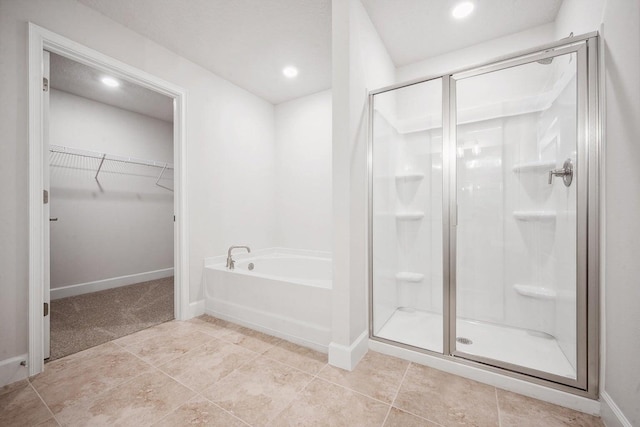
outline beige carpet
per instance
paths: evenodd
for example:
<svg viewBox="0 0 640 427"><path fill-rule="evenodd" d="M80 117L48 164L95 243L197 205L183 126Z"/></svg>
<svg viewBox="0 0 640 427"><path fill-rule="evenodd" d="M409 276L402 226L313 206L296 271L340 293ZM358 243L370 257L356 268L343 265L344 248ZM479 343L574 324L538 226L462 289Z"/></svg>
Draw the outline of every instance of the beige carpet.
<svg viewBox="0 0 640 427"><path fill-rule="evenodd" d="M51 301L50 307L51 325L51 361L135 332L173 319L174 287L174 277L160 279L83 295L75 296Z"/></svg>

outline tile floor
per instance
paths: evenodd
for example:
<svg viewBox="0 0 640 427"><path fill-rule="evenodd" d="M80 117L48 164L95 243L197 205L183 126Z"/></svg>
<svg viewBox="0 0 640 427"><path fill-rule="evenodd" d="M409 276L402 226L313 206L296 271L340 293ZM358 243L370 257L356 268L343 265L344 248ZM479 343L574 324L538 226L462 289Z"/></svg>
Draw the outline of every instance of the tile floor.
<svg viewBox="0 0 640 427"><path fill-rule="evenodd" d="M175 426L196 425L221 426L484 426L602 426L600 419L378 353L369 352L352 373L329 366L325 355L249 329L206 316L184 322L168 322L101 345L47 364L45 372L30 379L0 389L0 426L7 426L117 426Z"/></svg>

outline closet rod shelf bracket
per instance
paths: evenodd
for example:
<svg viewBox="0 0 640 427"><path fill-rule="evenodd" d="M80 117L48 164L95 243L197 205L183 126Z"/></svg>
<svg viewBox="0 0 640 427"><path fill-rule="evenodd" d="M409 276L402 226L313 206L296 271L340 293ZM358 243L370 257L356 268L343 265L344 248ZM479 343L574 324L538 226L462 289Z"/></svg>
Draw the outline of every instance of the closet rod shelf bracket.
<svg viewBox="0 0 640 427"><path fill-rule="evenodd" d="M106 153L104 154L103 154L101 159L100 162L99 166L96 172L95 179L97 182L98 180L98 176L103 165L104 161L106 157Z"/></svg>

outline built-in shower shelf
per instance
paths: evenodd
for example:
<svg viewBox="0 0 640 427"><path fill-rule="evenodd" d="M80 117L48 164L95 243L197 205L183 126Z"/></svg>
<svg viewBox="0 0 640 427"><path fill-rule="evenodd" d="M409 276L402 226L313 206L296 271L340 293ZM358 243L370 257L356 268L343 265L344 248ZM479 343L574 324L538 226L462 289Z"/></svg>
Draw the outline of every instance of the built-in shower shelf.
<svg viewBox="0 0 640 427"><path fill-rule="evenodd" d="M402 212L396 213L396 218L399 220L409 221L413 220L417 220L421 219L425 216L424 212L418 211L414 212Z"/></svg>
<svg viewBox="0 0 640 427"><path fill-rule="evenodd" d="M424 275L419 273L405 272L400 272L396 273L395 278L398 280L409 282L420 282L424 279Z"/></svg>
<svg viewBox="0 0 640 427"><path fill-rule="evenodd" d="M556 299L556 291L551 289L539 286L528 285L520 284L515 284L514 288L518 294L528 297L545 300L552 300Z"/></svg>
<svg viewBox="0 0 640 427"><path fill-rule="evenodd" d="M401 172L403 173L398 173L395 177L397 181L405 182L416 181L422 180L425 177L424 173L414 172Z"/></svg>
<svg viewBox="0 0 640 427"><path fill-rule="evenodd" d="M543 161L537 161L522 163L514 165L513 170L515 172L539 172L549 170L554 168L556 164L555 160L545 160Z"/></svg>
<svg viewBox="0 0 640 427"><path fill-rule="evenodd" d="M540 222L545 222L554 221L556 217L556 211L514 211L513 215L516 220L522 221L533 222L533 221Z"/></svg>

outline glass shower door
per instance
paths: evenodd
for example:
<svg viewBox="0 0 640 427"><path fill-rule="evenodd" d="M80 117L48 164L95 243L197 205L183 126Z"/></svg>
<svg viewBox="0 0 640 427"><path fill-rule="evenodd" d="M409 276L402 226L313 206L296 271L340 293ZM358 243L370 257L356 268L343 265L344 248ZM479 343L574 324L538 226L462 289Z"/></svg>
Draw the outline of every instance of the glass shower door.
<svg viewBox="0 0 640 427"><path fill-rule="evenodd" d="M455 218L453 283L454 331L449 341L454 355L567 384L575 384L584 361L579 356L583 352L584 322L578 321L584 314L585 275L580 259L584 259L585 238L583 234L586 186L583 172L586 162L580 126L584 119L581 101L582 80L577 77L582 57L574 49L563 54L546 53L510 66L500 65L452 76L455 105L454 113L455 157L452 179Z"/></svg>
<svg viewBox="0 0 640 427"><path fill-rule="evenodd" d="M370 332L372 336L439 353L443 353L443 251L442 212L443 186L442 78L372 95L372 135L370 151L370 213L371 319Z"/></svg>

